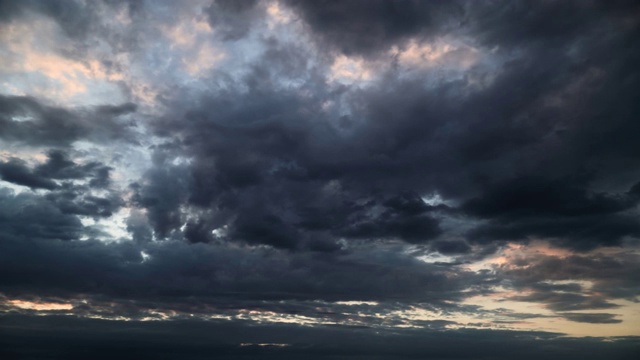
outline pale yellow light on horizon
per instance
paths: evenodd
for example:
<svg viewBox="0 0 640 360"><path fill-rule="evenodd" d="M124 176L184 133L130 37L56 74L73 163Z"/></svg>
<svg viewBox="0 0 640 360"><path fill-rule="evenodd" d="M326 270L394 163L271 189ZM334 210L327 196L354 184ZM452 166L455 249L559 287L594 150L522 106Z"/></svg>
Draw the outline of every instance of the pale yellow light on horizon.
<svg viewBox="0 0 640 360"><path fill-rule="evenodd" d="M8 300L8 303L15 307L23 309L34 310L39 311L62 310L69 310L73 309L73 305L68 303L39 302L35 302L23 300Z"/></svg>

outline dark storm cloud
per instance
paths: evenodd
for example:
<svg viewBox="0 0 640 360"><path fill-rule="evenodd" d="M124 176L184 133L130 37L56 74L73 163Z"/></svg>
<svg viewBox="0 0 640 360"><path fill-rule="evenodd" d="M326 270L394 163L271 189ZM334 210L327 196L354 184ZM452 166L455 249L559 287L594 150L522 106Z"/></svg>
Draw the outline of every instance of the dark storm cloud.
<svg viewBox="0 0 640 360"><path fill-rule="evenodd" d="M483 218L493 218L497 217L510 218L524 218L532 216L567 217L574 217L594 215L600 215L620 212L634 207L640 200L639 183L628 192L620 194L591 193L581 184L579 179L568 179L564 181L551 181L543 178L529 177L516 179L507 183L500 183L486 190L480 198L473 199L465 203L462 207L464 211L471 215Z"/></svg>
<svg viewBox="0 0 640 360"><path fill-rule="evenodd" d="M0 138L6 141L21 143L33 146L67 146L75 141L83 139L99 142L118 140L133 141L133 136L130 129L134 124L119 117L135 111L135 107L131 104L126 104L119 106L105 106L94 108L71 110L64 108L45 105L34 98L26 96L8 96L0 95Z"/></svg>
<svg viewBox="0 0 640 360"><path fill-rule="evenodd" d="M496 18L479 16L475 19L480 23L486 20L485 29L495 35L491 45L514 46L538 63L529 67L521 58L507 64L513 71L512 86L503 88L514 92L504 98L508 104L495 109L494 116L510 116L504 123L505 129L496 133L497 137L471 136L467 142L490 148L504 143L509 138L537 142L547 145L540 149L545 161L540 168L529 170L529 175L556 177L570 175L576 176L582 171L595 173L596 177L607 178L620 189L616 175L638 161L638 147L628 135L637 131L637 123L631 119L640 111L635 101L631 100L637 85L637 72L633 65L640 57L638 46L629 46L639 25L627 16L639 8L632 2L592 3L551 1L539 4L524 2L496 2L497 9L479 7L492 14ZM529 134L534 137L521 139L508 131L514 127L531 121ZM500 110L511 107L522 108L527 112L504 113ZM535 78L523 77L524 64ZM558 101L554 106L544 105L543 99ZM536 106L535 112L522 106L527 102ZM537 26L542 19L550 19L545 26ZM492 124L485 127L492 130ZM572 13L570 17L561 15ZM481 151L481 147L471 147Z"/></svg>
<svg viewBox="0 0 640 360"><path fill-rule="evenodd" d="M458 2L422 1L410 1L350 0L342 1L338 0L310 1L289 0L285 2L298 12L311 29L313 34L318 36L324 44L330 48L334 48L348 55L368 55L380 50L387 50L394 45L402 45L403 41L411 37L427 37L435 35L448 25L455 25L462 20L464 10Z"/></svg>
<svg viewBox="0 0 640 360"><path fill-rule="evenodd" d="M17 195L7 189L0 189L0 232L3 243L8 243L15 239L29 240L34 239L48 239L71 240L80 238L84 233L84 228L78 218L72 215L64 213L58 208L38 195L24 193ZM13 273L8 268L8 273Z"/></svg>
<svg viewBox="0 0 640 360"><path fill-rule="evenodd" d="M91 195L88 187L76 186L64 186L58 191L52 192L44 196L64 214L70 214L95 217L109 217L122 206L124 202L117 193L111 193L106 196L99 196Z"/></svg>
<svg viewBox="0 0 640 360"><path fill-rule="evenodd" d="M640 229L635 216L608 216L604 215L579 218L557 219L542 219L524 220L512 223L500 224L498 219L486 225L481 225L468 233L469 238L474 241L485 242L499 240L509 240L516 241L526 239L530 237L541 237L552 239L554 243L579 250L589 250L599 246L615 246L621 244L621 240L628 236L639 237Z"/></svg>
<svg viewBox="0 0 640 360"><path fill-rule="evenodd" d="M152 229L149 223L147 216L140 211L133 209L127 219L126 224L126 230L130 233L133 240L139 243L147 243L153 239L153 234Z"/></svg>
<svg viewBox="0 0 640 360"><path fill-rule="evenodd" d="M324 45L350 55L370 55L381 50L387 50L394 45L401 47L406 40L412 38L424 39L454 33L467 34L489 46L521 47L538 46L555 48L569 45L575 41L592 35L598 31L605 31L611 23L631 15L638 9L637 2L627 0L606 2L556 1L547 1L540 3L532 3L528 1L495 1L488 3L480 3L473 1L397 1L337 0L315 1L285 0L298 13Z"/></svg>
<svg viewBox="0 0 640 360"><path fill-rule="evenodd" d="M51 190L43 196L35 195L32 200L40 203L49 202L48 206L52 205L65 215L78 215L98 217L109 217L125 203L118 193L109 188L111 180L110 175L111 168L99 162L93 161L80 165L71 160L66 152L59 150L50 150L47 161L32 168L21 159L13 158L6 162L0 162L0 179L15 184L29 187L33 190L38 189ZM92 194L93 190L107 191L106 195L97 196Z"/></svg>
<svg viewBox="0 0 640 360"><path fill-rule="evenodd" d="M279 248L294 249L299 239L300 235L296 233L295 229L283 222L282 219L272 214L266 214L258 212L242 212L235 221L233 230L230 235L231 238L242 240L254 244L264 244L273 246Z"/></svg>
<svg viewBox="0 0 640 360"><path fill-rule="evenodd" d="M467 20L470 24L475 36L491 45L522 46L562 46L594 31L602 30L598 27L609 21L610 17L623 16L638 9L637 2L625 0L619 1L547 1L539 3L532 3L525 0L499 1L483 4L471 1L467 2L468 15Z"/></svg>
<svg viewBox="0 0 640 360"><path fill-rule="evenodd" d="M138 244L127 242L106 244L91 240L80 242L58 241L43 241L53 239L71 240L83 234L92 235L76 218L58 213L54 207L39 203L31 208L19 203L34 199L23 196L7 200L13 205L4 217L8 220L2 224L5 237L0 245L0 292L11 296L35 294L68 298L81 294L92 294L110 297L149 300L160 302L172 299L178 301L186 296L203 303L215 305L217 297L241 301L245 299L362 300L422 301L435 304L467 296L493 284L492 279L459 269L445 268L424 263L394 250L373 246L329 256L321 253L293 253L265 248L250 249L209 244L190 244L172 241L160 243ZM46 216L50 220L33 223L38 216ZM151 258L144 260L140 251L145 251ZM12 216L15 211L22 211L22 217ZM464 295L459 290L473 288Z"/></svg>
<svg viewBox="0 0 640 360"><path fill-rule="evenodd" d="M59 186L53 181L46 177L42 177L37 174L34 174L24 161L14 158L4 162L0 162L0 177L5 181L12 183L29 187L36 190L38 188L51 190Z"/></svg>
<svg viewBox="0 0 640 360"><path fill-rule="evenodd" d="M0 162L0 175L4 181L26 186L33 189L38 188L52 190L61 185L53 180L87 180L90 187L103 188L109 185L111 167L106 166L102 163L93 161L82 165L79 165L69 159L68 154L60 150L51 150L48 154L48 158L46 162L31 169L24 160L13 158L5 162Z"/></svg>
<svg viewBox="0 0 640 360"><path fill-rule="evenodd" d="M589 192L580 179L550 180L537 177L516 178L506 183L496 184L485 190L482 196L468 201L462 206L463 211L470 215L481 218L490 219L489 223L472 230L469 235L471 239L478 241L499 239L506 240L516 240L533 236L557 238L559 242L578 248L590 248L600 244L618 244L623 237L631 235L637 237L640 233L640 225L633 215L618 214L636 206L640 200L637 184L625 193L613 194Z"/></svg>
<svg viewBox="0 0 640 360"><path fill-rule="evenodd" d="M189 239L194 242L211 241L210 232L227 223L229 239L293 249L310 249L317 240L337 250L328 238L401 239L410 243L424 243L445 234L438 217L445 213L459 213L485 222L467 233L468 239L477 243L545 237L571 248L588 249L603 245L619 245L623 238L640 234L640 226L632 214L638 203L637 191L625 192L639 179L618 176L633 164L640 164L637 147L627 135L636 133L633 113L637 113L631 85L638 79L627 76L640 51L625 46L631 30L618 27L614 33L590 32L591 42L575 39L562 50L524 46L519 56L497 52L508 59L494 75L479 67L468 70L473 76L493 76L493 80L475 91L464 78L425 86L422 79L403 78L392 71L367 88L352 90L329 85L306 60L304 50L267 40L264 54L244 77L222 91L208 93L199 100L175 103L175 109L187 109L154 124L155 133L162 136L180 134L182 140L174 143L170 156L192 159L176 175L182 179L170 201L140 202L151 211L152 223L162 238L189 222ZM435 192L463 203L461 208L427 206L419 195ZM310 68L300 85L286 87L277 81L289 69ZM148 174L147 186L140 187L144 199L158 198L162 187L150 190L154 180ZM345 103L349 110L344 116L323 110L323 103ZM348 2L320 8L333 9L347 18L359 13L343 11L342 7L360 6L358 2ZM614 26L621 13L613 11L602 24ZM410 194L408 203L398 205L389 199ZM591 188L597 182L615 190L610 193ZM601 52L620 52L621 57L600 57ZM457 250L442 248L443 252L464 252L466 248L461 242ZM627 89L616 99L610 97L621 87ZM616 141L603 139L599 132L610 134ZM195 215L184 210L184 204L194 208ZM606 112L612 121L600 121ZM622 162L618 156L621 152L627 155ZM383 6L401 6L389 1ZM315 6L307 2L293 6ZM405 6L423 6L408 2ZM593 22L585 18L585 27Z"/></svg>
<svg viewBox="0 0 640 360"><path fill-rule="evenodd" d="M135 192L133 203L147 210L147 216L150 223L153 227L158 237L163 238L167 236L174 230L183 225L183 221L180 210L180 206L187 201L187 188L191 181L188 169L183 166L171 166L163 160L159 160L158 165L145 174L145 181L143 184L137 183L132 184L131 187Z"/></svg>
<svg viewBox="0 0 640 360"><path fill-rule="evenodd" d="M261 80L271 78L270 70L279 67L263 65L244 80L252 89L249 93L233 90L202 99L184 114L185 121L177 121L172 117L158 124L157 134L180 134L184 141L157 152L170 157L182 156L191 159L190 163L179 168L164 165L148 173L139 188L137 197L141 206L150 210L150 218L160 236L165 236L182 226L190 215L181 211L179 206L189 203L197 212L206 211L205 216L188 224L189 238L196 242L205 241L210 238L207 234L228 222L229 239L264 244L290 249L338 249L328 239L337 237L399 239L414 243L426 242L442 233L431 213L445 208L428 206L417 193L404 191L400 188L384 190L380 187L386 179L395 177L376 168L380 161L369 159L370 153L365 149L349 150L353 139L342 137L319 108L320 99L309 98L294 90L273 91L271 82ZM276 64L288 61L294 55L273 57L273 52L267 52L268 59ZM382 166L397 167L393 162L382 159Z"/></svg>
<svg viewBox="0 0 640 360"><path fill-rule="evenodd" d="M444 241L437 241L432 243L432 248L436 251L442 254L446 255L461 254L465 254L471 252L471 248L467 242L460 240L446 240Z"/></svg>
<svg viewBox="0 0 640 360"><path fill-rule="evenodd" d="M572 47L580 49L572 60L563 56L557 59L565 63L573 62L578 68L587 66L586 71L577 72L561 92L545 90L552 96L558 96L559 104L553 112L544 114L550 119L558 118L561 125L534 140L548 143L543 151L545 164L527 175L514 177L485 187L481 196L465 204L465 209L476 216L491 220L468 234L473 240L520 239L532 236L556 238L558 243L581 249L587 249L600 245L616 245L627 236L638 237L640 228L633 212L624 213L637 205L637 191L628 189L637 182L637 177L629 179L628 166L635 167L638 162L638 147L628 135L637 131L637 123L631 119L640 110L631 98L637 75L629 77L635 71L630 68L640 54L637 47L626 45L637 23L625 27L625 11L615 5L600 13L598 9L608 6L598 3L549 2L539 6L515 2L493 20L504 17L504 26L522 30L520 36L512 38L518 31L498 31L500 21L486 28L495 32L493 41L519 46L533 55L548 53L548 49L558 46L552 53L560 54ZM537 27L526 23L542 21L546 12L560 14L563 7L577 8L590 14L556 25L570 27L561 31L552 31L553 27ZM508 22L512 11L523 11L530 15L520 27ZM594 179L615 191L609 194L589 189ZM630 3L620 2L619 6L637 6ZM626 176L624 183L616 183ZM518 97L509 97L513 102ZM557 140L548 140L557 135ZM616 56L602 56L608 53Z"/></svg>
<svg viewBox="0 0 640 360"><path fill-rule="evenodd" d="M344 235L348 237L371 239L372 238L400 238L410 243L420 243L435 237L441 233L437 220L426 216L404 217L397 217L393 215L385 215L378 218L370 220L368 219L363 222L355 223L345 230Z"/></svg>

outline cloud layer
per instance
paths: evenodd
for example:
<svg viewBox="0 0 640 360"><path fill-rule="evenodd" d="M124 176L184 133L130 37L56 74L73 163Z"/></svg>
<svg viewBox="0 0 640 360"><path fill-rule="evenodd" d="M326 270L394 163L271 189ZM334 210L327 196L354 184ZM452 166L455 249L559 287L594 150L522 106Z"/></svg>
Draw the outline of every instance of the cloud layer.
<svg viewBox="0 0 640 360"><path fill-rule="evenodd" d="M583 358L614 353L622 360L637 350L640 247L640 155L638 115L638 5L632 1L500 1L485 3L470 1L201 1L182 3L40 1L0 2L0 311L6 325L0 326L7 356L81 357L105 347L100 335L117 328L133 335L131 345L154 336L149 354L175 350L188 358L212 350L230 358L287 356L404 358L408 357L509 358L517 351L533 358L552 353L557 358ZM78 334L71 330L29 355L23 344L51 335L52 328L66 324L86 327L87 353L66 351L65 344ZM190 327L225 335L213 344L193 329L163 346L163 333ZM486 344L500 341L514 344L499 350ZM24 321L34 333L25 334L14 324ZM441 345L424 348L423 336ZM451 344L467 343L468 353ZM561 338L559 334L597 338ZM43 324L37 314L53 319ZM125 321L141 324L137 331Z"/></svg>

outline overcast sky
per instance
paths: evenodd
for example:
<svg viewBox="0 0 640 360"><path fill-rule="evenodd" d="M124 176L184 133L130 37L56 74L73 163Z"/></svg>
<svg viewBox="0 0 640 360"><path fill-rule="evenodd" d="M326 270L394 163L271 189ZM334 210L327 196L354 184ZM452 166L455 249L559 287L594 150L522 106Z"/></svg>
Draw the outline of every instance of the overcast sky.
<svg viewBox="0 0 640 360"><path fill-rule="evenodd" d="M635 359L640 353L640 11L637 1L545 0L536 1L286 0L100 1L0 0L0 357L8 359L140 359L144 358L223 359Z"/></svg>

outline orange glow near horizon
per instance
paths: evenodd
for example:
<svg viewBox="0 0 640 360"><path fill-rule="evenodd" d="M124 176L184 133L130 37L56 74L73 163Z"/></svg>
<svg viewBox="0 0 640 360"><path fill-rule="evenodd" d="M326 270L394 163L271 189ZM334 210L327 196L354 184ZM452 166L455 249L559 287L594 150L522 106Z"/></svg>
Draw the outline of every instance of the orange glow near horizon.
<svg viewBox="0 0 640 360"><path fill-rule="evenodd" d="M8 303L15 307L23 309L33 310L40 311L63 310L69 310L73 309L73 305L69 303L64 303L42 302L34 302L22 300L8 300Z"/></svg>

